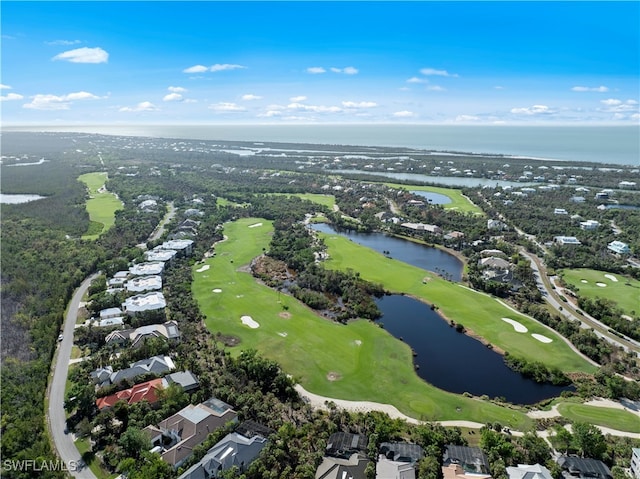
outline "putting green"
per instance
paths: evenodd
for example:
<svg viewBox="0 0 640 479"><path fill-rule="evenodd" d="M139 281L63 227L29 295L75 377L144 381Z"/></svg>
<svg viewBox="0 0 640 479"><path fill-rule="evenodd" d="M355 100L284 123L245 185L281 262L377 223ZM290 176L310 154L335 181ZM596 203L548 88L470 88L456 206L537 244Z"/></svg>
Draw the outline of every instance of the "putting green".
<svg viewBox="0 0 640 479"><path fill-rule="evenodd" d="M237 336L241 341L238 347L230 348L231 354L238 354L241 349L254 348L278 363L309 391L325 396L353 400L366 400L392 404L408 416L428 420L468 420L480 422L496 421L522 431L532 425L531 420L520 411L479 400L445 392L430 385L419 378L413 369L411 352L408 346L371 322L360 320L343 325L322 318L295 299L258 283L248 271L247 264L268 245L273 228L272 222L258 218L248 218L225 224L225 234L229 239L216 245L216 256L205 260L208 270L202 270L203 263L194 265L193 294L206 318L206 325L211 332ZM241 317L246 315L251 316L260 326L254 329L242 323ZM212 293L213 289L222 289L221 293ZM259 222L263 226L249 228Z"/></svg>
<svg viewBox="0 0 640 479"><path fill-rule="evenodd" d="M636 314L640 314L640 281L618 274L614 274L596 270L588 269L566 269L561 271L562 276L566 282L578 288L578 295L589 298L594 298L598 297L608 299L615 302L627 314L631 314L634 310ZM603 284L607 286L598 286L597 283Z"/></svg>
<svg viewBox="0 0 640 479"><path fill-rule="evenodd" d="M90 218L91 223L88 231L81 239L95 240L115 224L115 212L122 209L122 202L112 193L105 191L99 191L104 185L107 180L107 173L95 172L81 175L77 178L86 185L90 196L86 203L86 208Z"/></svg>

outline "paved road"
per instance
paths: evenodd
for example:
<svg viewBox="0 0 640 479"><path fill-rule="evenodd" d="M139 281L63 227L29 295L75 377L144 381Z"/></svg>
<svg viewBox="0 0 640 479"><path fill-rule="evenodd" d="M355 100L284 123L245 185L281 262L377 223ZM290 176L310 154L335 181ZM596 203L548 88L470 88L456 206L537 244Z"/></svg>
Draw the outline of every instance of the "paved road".
<svg viewBox="0 0 640 479"><path fill-rule="evenodd" d="M53 371L53 378L51 382L49 393L48 426L56 449L60 458L67 466L71 475L81 479L97 479L88 467L82 467L81 457L73 441L73 435L65 434L66 426L66 416L64 408L64 402L65 388L68 372L73 340L74 329L80 302L88 289L92 280L99 275L95 274L86 279L76 291L69 305L63 328L63 338L59 345Z"/></svg>
<svg viewBox="0 0 640 479"><path fill-rule="evenodd" d="M167 223L173 219L176 213L173 201L168 204L168 212L158 225L154 231L148 239L148 241L154 241L161 237L164 232L165 226Z"/></svg>

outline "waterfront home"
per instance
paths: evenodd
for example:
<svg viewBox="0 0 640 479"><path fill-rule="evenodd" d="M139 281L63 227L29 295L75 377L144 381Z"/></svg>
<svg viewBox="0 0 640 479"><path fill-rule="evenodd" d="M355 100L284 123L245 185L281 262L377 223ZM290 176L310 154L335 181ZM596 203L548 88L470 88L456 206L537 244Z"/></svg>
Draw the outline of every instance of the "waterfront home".
<svg viewBox="0 0 640 479"><path fill-rule="evenodd" d="M447 445L445 448L445 452L443 455L443 466L446 467L452 464L461 466L462 469L468 474L489 474L490 469L487 457L481 449L477 447L472 447L452 445Z"/></svg>
<svg viewBox="0 0 640 479"><path fill-rule="evenodd" d="M562 474L565 479L613 479L611 471L602 461L590 458L567 456L561 456L556 461L562 469Z"/></svg>
<svg viewBox="0 0 640 479"><path fill-rule="evenodd" d="M383 442L380 446L378 460L376 466L376 479L415 479L415 466L418 461L424 457L424 451L422 447L416 444Z"/></svg>

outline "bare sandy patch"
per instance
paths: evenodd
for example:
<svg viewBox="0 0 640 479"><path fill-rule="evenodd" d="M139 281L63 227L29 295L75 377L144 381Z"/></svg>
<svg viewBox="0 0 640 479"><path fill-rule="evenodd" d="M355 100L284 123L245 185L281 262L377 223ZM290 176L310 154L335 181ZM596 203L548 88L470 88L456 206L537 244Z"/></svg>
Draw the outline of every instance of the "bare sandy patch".
<svg viewBox="0 0 640 479"><path fill-rule="evenodd" d="M362 341L360 340L354 340L354 344L357 346L361 346L362 345Z"/></svg>
<svg viewBox="0 0 640 479"><path fill-rule="evenodd" d="M278 316L284 319L290 319L291 317L291 313L287 312L280 312Z"/></svg>
<svg viewBox="0 0 640 479"><path fill-rule="evenodd" d="M612 281L613 282L618 282L618 278L611 274L604 274L604 277Z"/></svg>
<svg viewBox="0 0 640 479"><path fill-rule="evenodd" d="M586 284L587 282L588 284L588 281L584 279L582 279L581 282L582 283Z"/></svg>
<svg viewBox="0 0 640 479"><path fill-rule="evenodd" d="M206 271L210 269L210 265L204 265L202 266L195 271L197 272L202 272Z"/></svg>
<svg viewBox="0 0 640 479"><path fill-rule="evenodd" d="M258 322L257 322L250 316L242 316L241 318L241 322L245 325L252 329L256 329L260 326Z"/></svg>
<svg viewBox="0 0 640 479"><path fill-rule="evenodd" d="M550 343L554 340L543 335L535 333L533 333L532 336L533 337L537 340L543 343Z"/></svg>
<svg viewBox="0 0 640 479"><path fill-rule="evenodd" d="M627 315L623 315L625 314L621 315L622 318L628 321L634 321L634 320L631 316Z"/></svg>
<svg viewBox="0 0 640 479"><path fill-rule="evenodd" d="M528 331L527 327L523 325L519 322L509 318L503 317L502 316L501 320L512 325L515 331L520 333L524 333L528 332Z"/></svg>
<svg viewBox="0 0 640 479"><path fill-rule="evenodd" d="M286 332L278 332L277 334L282 337L283 337L283 338L288 336L288 333Z"/></svg>
<svg viewBox="0 0 640 479"><path fill-rule="evenodd" d="M212 292L215 293L221 293L222 291L222 289L216 288L217 289L213 289Z"/></svg>
<svg viewBox="0 0 640 479"><path fill-rule="evenodd" d="M327 380L332 381L337 381L341 379L342 378L341 374L340 374L336 372L332 371L328 373L327 374Z"/></svg>
<svg viewBox="0 0 640 479"><path fill-rule="evenodd" d="M606 283L597 282L596 285L599 287L605 287L607 286Z"/></svg>
<svg viewBox="0 0 640 479"><path fill-rule="evenodd" d="M253 228L262 226L264 224L260 222L261 223L256 223L248 226L249 228Z"/></svg>

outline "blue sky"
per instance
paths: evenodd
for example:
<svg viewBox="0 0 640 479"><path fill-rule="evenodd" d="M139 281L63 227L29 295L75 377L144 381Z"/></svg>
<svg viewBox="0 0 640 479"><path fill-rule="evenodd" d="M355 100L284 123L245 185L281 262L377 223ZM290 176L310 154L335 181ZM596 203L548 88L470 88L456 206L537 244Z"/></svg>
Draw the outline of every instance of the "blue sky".
<svg viewBox="0 0 640 479"><path fill-rule="evenodd" d="M640 124L640 2L634 2L216 2L1 2L1 104L3 124L112 124L399 123L462 124Z"/></svg>

